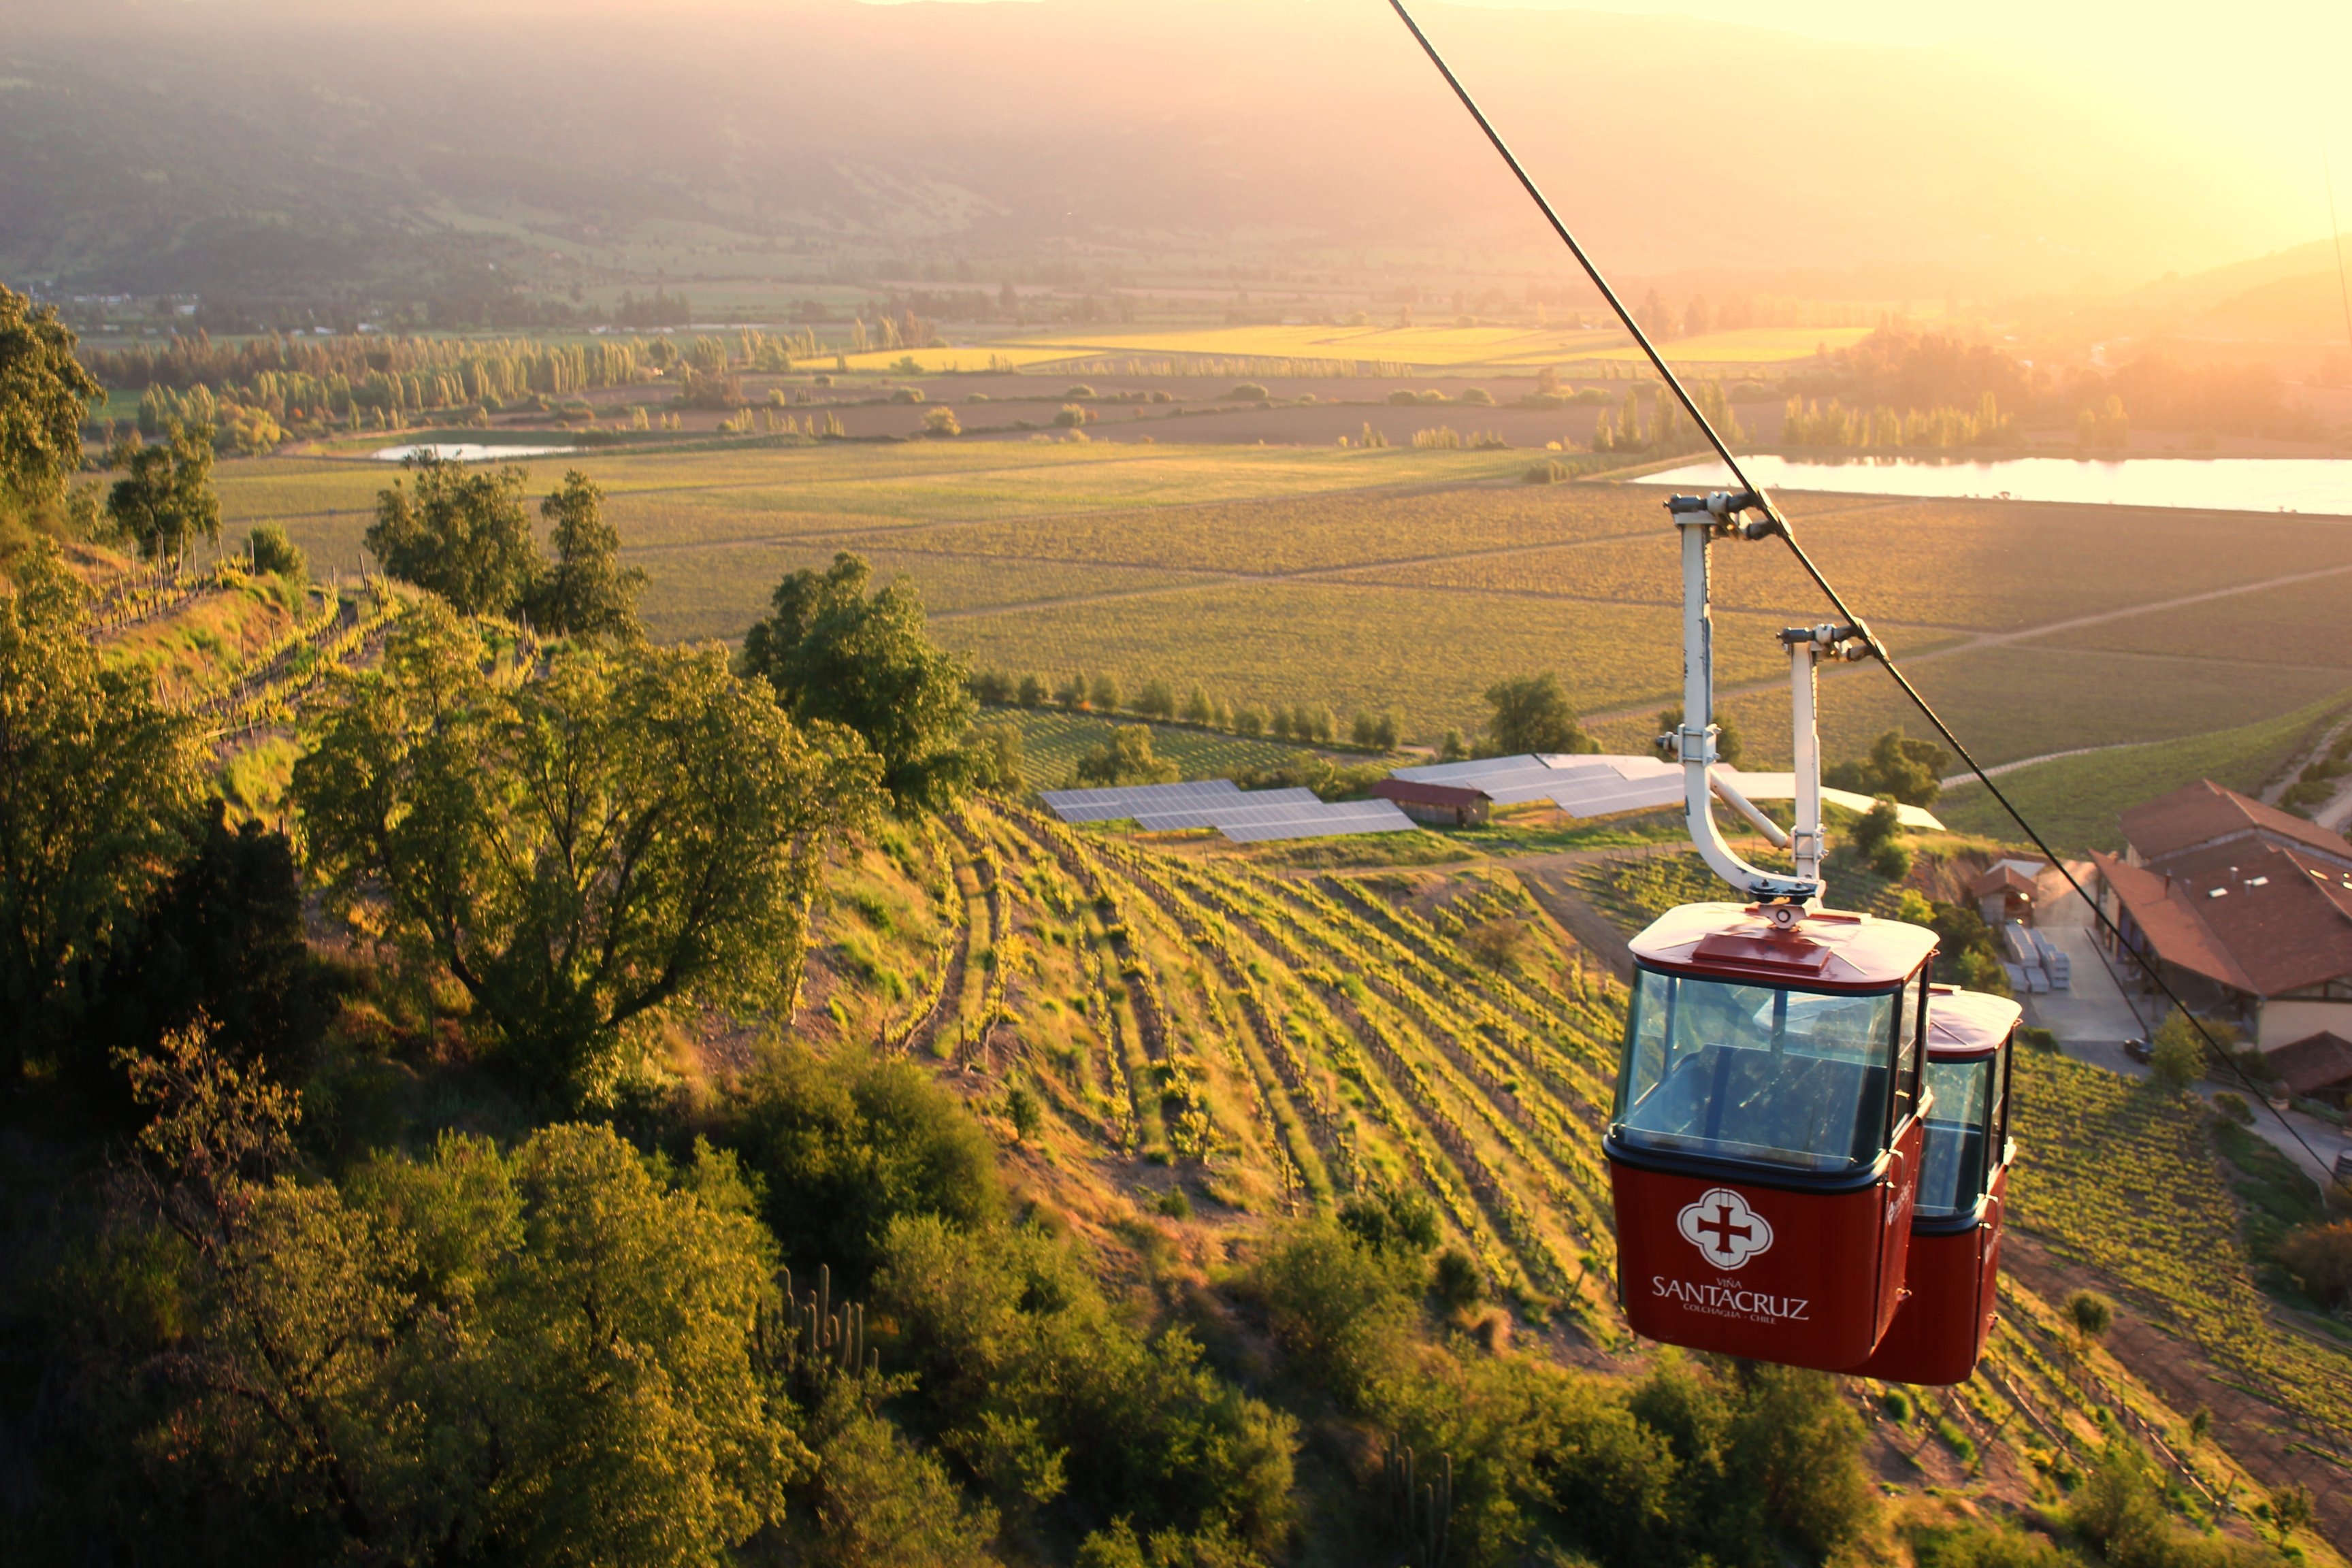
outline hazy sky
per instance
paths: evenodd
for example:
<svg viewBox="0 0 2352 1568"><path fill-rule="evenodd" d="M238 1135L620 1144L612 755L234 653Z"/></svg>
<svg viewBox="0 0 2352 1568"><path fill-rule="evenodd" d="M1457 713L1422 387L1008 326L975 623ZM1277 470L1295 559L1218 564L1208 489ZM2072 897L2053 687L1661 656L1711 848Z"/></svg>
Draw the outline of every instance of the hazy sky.
<svg viewBox="0 0 2352 1568"><path fill-rule="evenodd" d="M2342 82L2352 59L2352 0L1420 0L1425 7L1454 4L1688 16L1858 43L1953 47L2096 73L2159 97L2184 121L2210 125L2219 143L2273 165L2273 173L2310 191L2311 210L2299 225L2313 238L2327 231L2322 146L2335 165L2336 200L2352 219L2352 116ZM1384 0L1328 0L1328 4L1380 7ZM1732 84L1717 84L1728 103L1743 97ZM1769 100L1769 82L1758 82L1754 97Z"/></svg>
<svg viewBox="0 0 2352 1568"><path fill-rule="evenodd" d="M2158 95L2186 120L2209 121L2221 136L2239 135L2252 154L2301 167L2312 195L2311 232L2319 235L2326 224L2322 149L2333 163L2337 204L2352 217L2352 127L2343 84L2352 57L2352 0L1453 0L1459 3L1685 16L1785 30L1831 39L1904 45L1945 45L2040 57L2124 81Z"/></svg>

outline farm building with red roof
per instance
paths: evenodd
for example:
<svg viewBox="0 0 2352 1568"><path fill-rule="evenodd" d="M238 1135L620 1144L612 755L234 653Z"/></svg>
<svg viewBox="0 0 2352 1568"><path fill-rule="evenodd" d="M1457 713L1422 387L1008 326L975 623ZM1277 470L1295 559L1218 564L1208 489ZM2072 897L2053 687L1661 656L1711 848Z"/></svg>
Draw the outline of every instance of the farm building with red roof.
<svg viewBox="0 0 2352 1568"><path fill-rule="evenodd" d="M2267 1055L2297 1049L2291 1066L2316 1068L2325 1048L2302 1049L2322 1034L2352 1038L2352 841L2210 782L2200 782L2127 811L2121 819L2127 847L2122 858L2095 853L2100 903L2130 948L2156 962L2182 997L2201 1009L2233 1012L2245 1020L2254 1041Z"/></svg>

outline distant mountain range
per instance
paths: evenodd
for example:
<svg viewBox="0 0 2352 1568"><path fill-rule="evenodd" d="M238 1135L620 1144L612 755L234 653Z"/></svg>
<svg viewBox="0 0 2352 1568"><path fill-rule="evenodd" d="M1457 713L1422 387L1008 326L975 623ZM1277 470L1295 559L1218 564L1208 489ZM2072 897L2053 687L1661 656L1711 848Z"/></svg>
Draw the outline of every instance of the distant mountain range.
<svg viewBox="0 0 2352 1568"><path fill-rule="evenodd" d="M1534 216L1384 5L1315 0L1043 0L1037 4L867 5L824 0L471 5L214 0L169 7L22 0L0 50L0 275L65 289L268 294L401 291L505 273L552 278L662 255L683 274L722 266L795 274L859 255L961 263L983 283L1011 257L1129 264L1181 253L1258 265L1315 258L1503 261L1551 256ZM2154 109L1967 52L1852 47L1676 18L1428 5L1425 21L1605 259L1638 274L1722 269L1815 280L1813 292L1881 298L2072 289L2095 277L2126 287L2274 243L2274 192Z"/></svg>

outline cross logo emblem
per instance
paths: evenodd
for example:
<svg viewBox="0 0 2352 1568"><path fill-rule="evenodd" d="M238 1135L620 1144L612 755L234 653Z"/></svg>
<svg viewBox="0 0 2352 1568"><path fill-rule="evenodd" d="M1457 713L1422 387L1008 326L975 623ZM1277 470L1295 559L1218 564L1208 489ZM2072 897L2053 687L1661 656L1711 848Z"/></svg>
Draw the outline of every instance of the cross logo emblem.
<svg viewBox="0 0 2352 1568"><path fill-rule="evenodd" d="M1774 1241L1771 1226L1736 1190L1719 1187L1711 1189L1678 1212L1678 1228L1684 1238L1698 1248L1711 1266L1727 1270L1736 1270L1755 1256L1769 1250Z"/></svg>

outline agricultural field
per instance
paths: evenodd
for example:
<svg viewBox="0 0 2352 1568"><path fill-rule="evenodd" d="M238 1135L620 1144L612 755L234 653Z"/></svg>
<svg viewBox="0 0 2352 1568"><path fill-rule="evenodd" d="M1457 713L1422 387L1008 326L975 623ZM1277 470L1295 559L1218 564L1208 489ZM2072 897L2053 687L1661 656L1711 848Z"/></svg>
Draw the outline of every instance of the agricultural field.
<svg viewBox="0 0 2352 1568"><path fill-rule="evenodd" d="M1419 742L1483 720L1485 689L1503 677L1551 668L1613 749L1645 747L1655 710L1674 700L1678 663L1674 546L1654 490L1592 482L1521 484L1525 455L1507 452L1091 443L842 445L597 451L526 462L536 491L576 466L605 486L626 554L649 574L648 624L663 639L733 639L761 612L778 578L849 548L917 584L945 640L986 668L1200 685L1228 700L1398 710ZM1926 502L1799 496L1789 500L1804 542L1989 763L2096 746L2166 742L2267 721L2352 689L2335 574L2352 568L2352 527L2328 521L1984 502ZM1731 715L1761 763L1786 756L1776 630L1829 614L1782 550L1768 541L1718 548L1719 657ZM393 473L365 460L277 458L223 465L221 480L229 528L279 518L320 570L356 574L373 496ZM1857 753L1884 728L1921 723L1874 666L1828 674L1822 726L1832 758Z"/></svg>
<svg viewBox="0 0 2352 1568"><path fill-rule="evenodd" d="M1024 773L1033 789L1053 789L1072 786L1076 763L1088 752L1101 746L1115 730L1143 724L1151 731L1154 756L1179 768L1183 780L1229 778L1246 770L1285 765L1310 754L1310 749L1279 742L1206 731L1190 726L1101 718L1087 714L1015 709L983 709L982 721L1013 723L1022 734Z"/></svg>
<svg viewBox="0 0 2352 1568"><path fill-rule="evenodd" d="M2157 1321L2251 1386L2252 1391L2299 1417L2308 1436L2342 1451L2352 1432L2352 1353L2280 1327L2254 1279L2232 1194L2222 1173L2200 1103L2186 1096L2166 1096L2147 1084L2061 1057L2027 1052L2018 1058L2019 1136L2024 1153L2011 1185L2015 1218L2062 1254L2101 1270L2142 1299Z"/></svg>
<svg viewBox="0 0 2352 1568"><path fill-rule="evenodd" d="M1510 366L1530 375L1538 367L1583 362L1633 363L1641 353L1620 331L1566 327L1535 329L1496 325L1307 325L1039 333L967 346L913 351L911 357L928 373L985 368L992 356L1024 366L1106 359L1255 359L1349 366L1363 363L1430 371ZM1677 340L1671 347L1678 363L1765 367L1811 358L1822 349L1846 348L1868 333L1866 328L1757 328ZM851 369L889 368L908 355L892 351L850 356Z"/></svg>

